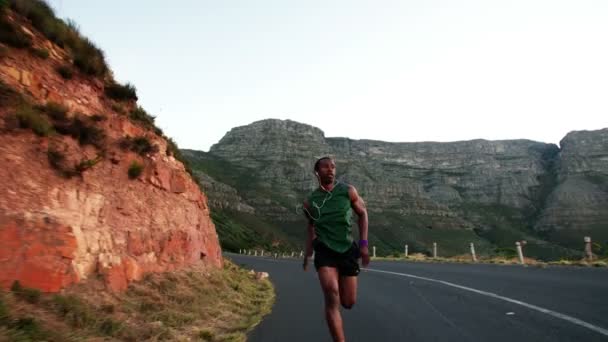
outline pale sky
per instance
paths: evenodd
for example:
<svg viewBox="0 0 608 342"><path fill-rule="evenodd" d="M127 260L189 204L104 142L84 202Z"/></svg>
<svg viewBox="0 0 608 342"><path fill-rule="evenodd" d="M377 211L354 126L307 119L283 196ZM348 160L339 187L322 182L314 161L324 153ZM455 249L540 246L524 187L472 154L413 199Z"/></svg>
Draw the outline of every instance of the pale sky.
<svg viewBox="0 0 608 342"><path fill-rule="evenodd" d="M157 124L182 147L206 151L232 128L268 118L289 119L318 127L329 137L344 137L398 142L467 140L480 138L494 140L523 138L558 144L566 133L573 130L592 130L608 127L608 0L522 0L443 0L374 0L273 1L141 0L50 0L60 18L70 18L78 23L82 32L104 51L117 80L132 83L137 87L140 105L157 117Z"/></svg>

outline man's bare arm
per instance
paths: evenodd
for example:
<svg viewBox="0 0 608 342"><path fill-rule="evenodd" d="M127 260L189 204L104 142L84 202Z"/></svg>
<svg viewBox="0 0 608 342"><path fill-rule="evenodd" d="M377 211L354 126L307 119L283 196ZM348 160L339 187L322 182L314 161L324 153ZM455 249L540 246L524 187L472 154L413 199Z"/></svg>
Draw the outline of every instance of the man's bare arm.
<svg viewBox="0 0 608 342"><path fill-rule="evenodd" d="M305 244L305 253L304 257L303 266L304 270L307 270L308 258L312 256L313 252L313 248L312 243L315 237L314 228L314 224L312 219L310 215L310 207L307 201L303 202L304 212L306 216L308 221L307 226L307 236Z"/></svg>
<svg viewBox="0 0 608 342"><path fill-rule="evenodd" d="M367 210L364 202L357 192L357 191L353 186L349 186L349 195L351 203L351 206L355 212L358 216L359 236L360 240L368 240L368 219ZM362 259L363 266L367 266L369 263L369 254L367 246L360 246L360 250Z"/></svg>
<svg viewBox="0 0 608 342"><path fill-rule="evenodd" d="M353 186L349 186L349 195L351 202L351 206L355 212L358 216L358 221L360 240L368 240L368 217L366 208L365 203L356 190Z"/></svg>

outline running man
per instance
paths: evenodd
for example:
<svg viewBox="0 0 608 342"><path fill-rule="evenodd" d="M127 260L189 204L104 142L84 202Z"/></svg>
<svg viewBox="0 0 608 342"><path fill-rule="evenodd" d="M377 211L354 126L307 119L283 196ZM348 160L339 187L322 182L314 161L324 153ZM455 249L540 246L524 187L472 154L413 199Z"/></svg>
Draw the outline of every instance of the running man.
<svg viewBox="0 0 608 342"><path fill-rule="evenodd" d="M303 269L307 271L309 259L315 250L314 263L325 298L325 315L329 329L334 341L339 342L345 341L340 306L350 310L355 303L357 291L357 276L360 271L357 259L362 258L362 264L365 268L369 264L368 237L368 217L364 201L358 194L355 188L351 185L335 181L336 169L335 162L329 157L323 157L315 162L314 171L319 183L319 188L312 192L304 203L305 213L308 219L306 247L306 252L303 263ZM353 237L351 219L353 210L358 215L359 237L359 242L355 243Z"/></svg>

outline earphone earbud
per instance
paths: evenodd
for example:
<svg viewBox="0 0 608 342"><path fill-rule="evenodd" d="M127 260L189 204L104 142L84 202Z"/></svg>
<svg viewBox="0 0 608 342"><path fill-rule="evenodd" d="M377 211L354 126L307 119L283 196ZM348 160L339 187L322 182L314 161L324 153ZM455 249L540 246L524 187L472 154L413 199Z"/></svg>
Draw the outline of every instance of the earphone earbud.
<svg viewBox="0 0 608 342"><path fill-rule="evenodd" d="M319 173L315 171L315 175L318 177L319 177Z"/></svg>

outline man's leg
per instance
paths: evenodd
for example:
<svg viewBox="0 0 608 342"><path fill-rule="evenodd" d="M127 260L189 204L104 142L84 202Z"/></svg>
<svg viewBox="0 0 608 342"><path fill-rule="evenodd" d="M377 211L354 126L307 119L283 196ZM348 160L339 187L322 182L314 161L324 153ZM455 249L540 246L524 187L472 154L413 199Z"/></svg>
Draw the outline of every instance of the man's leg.
<svg viewBox="0 0 608 342"><path fill-rule="evenodd" d="M339 276L339 292L340 302L342 306L346 309L351 309L353 305L354 305L356 301L357 291L357 276Z"/></svg>
<svg viewBox="0 0 608 342"><path fill-rule="evenodd" d="M340 311L340 305L339 278L337 269L332 267L320 267L318 270L318 274L321 286L324 294L325 302L325 314L329 329L334 341L337 342L341 342L345 341L341 316Z"/></svg>

